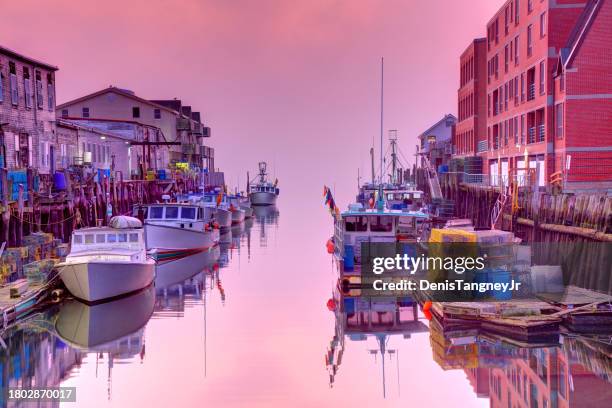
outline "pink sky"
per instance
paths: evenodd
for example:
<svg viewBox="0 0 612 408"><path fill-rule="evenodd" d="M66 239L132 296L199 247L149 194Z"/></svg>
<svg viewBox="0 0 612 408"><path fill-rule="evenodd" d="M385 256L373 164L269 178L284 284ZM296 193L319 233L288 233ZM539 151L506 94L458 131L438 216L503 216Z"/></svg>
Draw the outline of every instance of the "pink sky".
<svg viewBox="0 0 612 408"><path fill-rule="evenodd" d="M349 192L337 192L343 202L353 194L358 166L368 170L368 150L373 137L379 138L379 59L385 56L385 129L398 129L402 151L412 156L417 135L448 112L455 113L458 82L458 57L472 38L484 35L486 22L501 4L502 0L358 1L305 0L301 1L144 0L126 1L49 1L23 0L3 3L0 44L59 66L57 81L58 103L113 85L128 88L146 98L179 98L199 110L212 129L211 145L217 148L217 164L228 172L227 184L244 186L246 169L253 173L260 158L274 164L282 187L299 180L299 174L313 167L312 188L323 183L351 186Z"/></svg>

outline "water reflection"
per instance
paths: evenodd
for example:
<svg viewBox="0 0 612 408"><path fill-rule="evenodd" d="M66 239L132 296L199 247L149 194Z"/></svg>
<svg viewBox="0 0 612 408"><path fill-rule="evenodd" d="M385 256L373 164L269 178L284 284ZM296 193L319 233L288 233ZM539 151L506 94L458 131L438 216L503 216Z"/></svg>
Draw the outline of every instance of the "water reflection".
<svg viewBox="0 0 612 408"><path fill-rule="evenodd" d="M479 398L489 398L491 407L567 407L606 406L612 398L612 369L610 336L563 335L553 342L527 343L519 342L500 335L476 329L454 327L447 330L434 318L430 325L430 340L434 360L445 370L464 370L468 380Z"/></svg>

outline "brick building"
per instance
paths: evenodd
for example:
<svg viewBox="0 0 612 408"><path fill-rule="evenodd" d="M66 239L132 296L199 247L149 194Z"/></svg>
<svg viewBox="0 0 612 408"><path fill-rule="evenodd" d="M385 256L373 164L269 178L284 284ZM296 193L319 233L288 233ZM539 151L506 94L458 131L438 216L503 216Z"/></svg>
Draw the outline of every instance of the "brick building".
<svg viewBox="0 0 612 408"><path fill-rule="evenodd" d="M552 129L554 154L551 165L554 171L562 171L565 175L565 187L583 190L612 188L612 15L612 2L608 0L590 1L552 64L554 85L553 91L554 105Z"/></svg>
<svg viewBox="0 0 612 408"><path fill-rule="evenodd" d="M58 68L50 64L27 57L9 49L0 46L0 167L15 169L31 166L38 168L39 173L45 174L52 173L55 153L55 72Z"/></svg>
<svg viewBox="0 0 612 408"><path fill-rule="evenodd" d="M460 87L458 91L458 116L453 143L453 155L459 157L477 154L479 152L486 152L486 91L487 83L486 72L487 68L486 51L486 38L479 38L472 41L460 58Z"/></svg>
<svg viewBox="0 0 612 408"><path fill-rule="evenodd" d="M454 138L455 126L457 119L453 114L447 114L417 137L420 145L417 150L419 154L427 156L431 164L437 169L439 165L448 164L452 154L452 142Z"/></svg>
<svg viewBox="0 0 612 408"><path fill-rule="evenodd" d="M480 138L478 121L480 104L471 102L471 94L478 95L476 76L481 72L469 67L473 50L478 61L478 43L472 43L461 57L461 80L459 92L459 117L454 144L455 156L464 156L476 154L483 156L483 172L489 174L493 183L505 182L513 178L523 185L549 186L552 180L561 180L565 189L582 191L612 187L612 61L612 36L610 10L610 0L508 0L491 19L486 26L486 94L485 98L486 135Z"/></svg>

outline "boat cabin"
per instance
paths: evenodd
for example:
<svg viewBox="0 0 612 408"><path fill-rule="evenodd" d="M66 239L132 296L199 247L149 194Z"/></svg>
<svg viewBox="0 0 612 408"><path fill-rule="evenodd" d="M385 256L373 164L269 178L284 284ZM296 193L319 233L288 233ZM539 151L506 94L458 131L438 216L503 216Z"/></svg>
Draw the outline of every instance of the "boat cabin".
<svg viewBox="0 0 612 408"><path fill-rule="evenodd" d="M270 193L278 195L279 193L279 189L272 184L270 183L266 183L264 184L260 184L252 185L251 184L249 193Z"/></svg>
<svg viewBox="0 0 612 408"><path fill-rule="evenodd" d="M87 256L97 258L101 257L107 260L115 259L113 260L138 261L144 260L146 248L143 228L128 228L124 229L105 227L95 227L77 230L72 233L71 243L70 258L77 256Z"/></svg>
<svg viewBox="0 0 612 408"><path fill-rule="evenodd" d="M145 224L172 224L178 227L197 230L201 230L205 224L204 210L200 205L179 203L165 203L163 204L153 204L136 206L134 210L134 216L143 220Z"/></svg>

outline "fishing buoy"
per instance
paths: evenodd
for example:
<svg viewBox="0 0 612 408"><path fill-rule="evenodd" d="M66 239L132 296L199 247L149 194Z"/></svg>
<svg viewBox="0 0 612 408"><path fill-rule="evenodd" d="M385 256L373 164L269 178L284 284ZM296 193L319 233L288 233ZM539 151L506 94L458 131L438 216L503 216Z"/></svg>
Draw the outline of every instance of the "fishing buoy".
<svg viewBox="0 0 612 408"><path fill-rule="evenodd" d="M423 306L423 312L430 312L432 306L432 302L429 300L425 302Z"/></svg>
<svg viewBox="0 0 612 408"><path fill-rule="evenodd" d="M332 239L331 238L327 240L326 246L328 254L332 254L334 252L335 246Z"/></svg>
<svg viewBox="0 0 612 408"><path fill-rule="evenodd" d="M59 302L61 299L63 295L64 291L61 289L54 289L51 293L51 298L52 302Z"/></svg>
<svg viewBox="0 0 612 408"><path fill-rule="evenodd" d="M336 304L334 300L330 298L327 302L327 307L329 311L335 311L336 309Z"/></svg>

